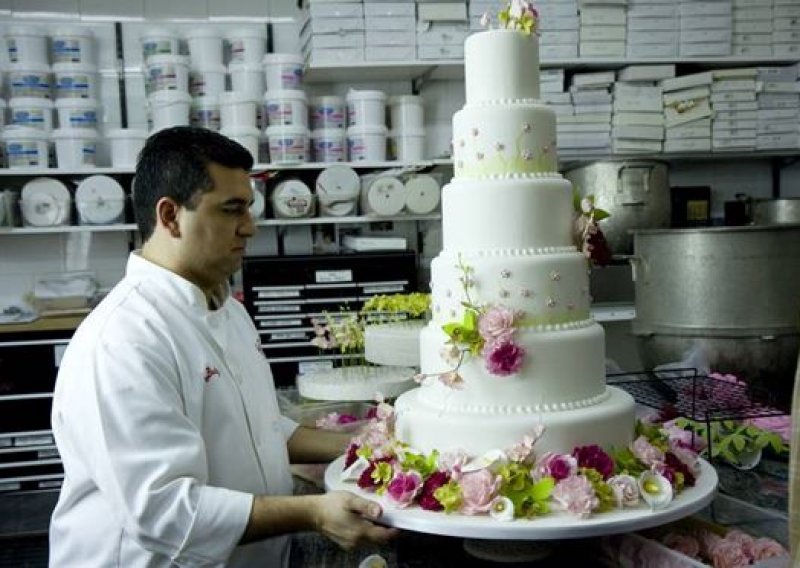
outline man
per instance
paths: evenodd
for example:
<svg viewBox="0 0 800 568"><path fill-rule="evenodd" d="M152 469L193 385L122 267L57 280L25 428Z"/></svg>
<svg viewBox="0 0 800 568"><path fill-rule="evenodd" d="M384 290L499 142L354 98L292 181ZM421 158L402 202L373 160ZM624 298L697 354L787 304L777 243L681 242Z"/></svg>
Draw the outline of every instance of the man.
<svg viewBox="0 0 800 568"><path fill-rule="evenodd" d="M244 147L209 130L177 126L151 136L138 159L133 205L144 247L130 255L124 278L78 328L63 357L54 392L52 426L65 471L64 483L50 526L50 562L53 567L287 566L289 532L317 530L347 549L363 541L384 542L395 532L369 522L381 515L378 505L345 492L293 497L289 461L327 461L345 452L346 436L303 428L279 415L269 366L261 352L257 332L241 304L230 297L227 280L240 268L247 240L256 230L248 210L253 198L248 176L253 160Z"/></svg>

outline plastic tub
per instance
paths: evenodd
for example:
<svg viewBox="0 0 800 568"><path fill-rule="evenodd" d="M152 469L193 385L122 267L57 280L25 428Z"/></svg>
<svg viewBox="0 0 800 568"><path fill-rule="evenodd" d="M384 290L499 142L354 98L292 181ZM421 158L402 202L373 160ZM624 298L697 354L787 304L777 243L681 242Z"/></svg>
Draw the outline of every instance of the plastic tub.
<svg viewBox="0 0 800 568"><path fill-rule="evenodd" d="M79 26L61 26L53 32L51 47L52 61L53 65L68 63L91 65L95 65L95 39L91 29Z"/></svg>
<svg viewBox="0 0 800 568"><path fill-rule="evenodd" d="M260 133L259 129L253 126L238 127L219 130L221 134L237 142L246 148L251 154L255 163L258 163L259 157L259 141Z"/></svg>
<svg viewBox="0 0 800 568"><path fill-rule="evenodd" d="M5 126L5 110L7 106L5 101L4 99L0 99L0 127Z"/></svg>
<svg viewBox="0 0 800 568"><path fill-rule="evenodd" d="M192 99L187 93L175 91L159 91L149 95L148 100L153 132L173 126L189 125L189 112Z"/></svg>
<svg viewBox="0 0 800 568"><path fill-rule="evenodd" d="M97 98L97 79L98 81L97 69L94 65L79 63L58 63L53 66L56 98Z"/></svg>
<svg viewBox="0 0 800 568"><path fill-rule="evenodd" d="M148 93L154 93L160 91L175 91L184 93L188 93L189 89L189 61L186 56L178 55L154 55L149 58L146 64L146 89Z"/></svg>
<svg viewBox="0 0 800 568"><path fill-rule="evenodd" d="M217 67L223 65L223 51L222 38L218 30L212 27L199 25L192 28L186 34L192 67L202 68Z"/></svg>
<svg viewBox="0 0 800 568"><path fill-rule="evenodd" d="M404 162L412 162L424 160L425 146L425 129L416 129L414 130L405 130L401 132L393 131L388 134L389 148L389 158Z"/></svg>
<svg viewBox="0 0 800 568"><path fill-rule="evenodd" d="M307 127L308 121L308 116L307 101L305 92L301 90L281 90L279 91L267 91L264 96L264 109L266 116L267 126L292 125Z"/></svg>
<svg viewBox="0 0 800 568"><path fill-rule="evenodd" d="M312 159L316 162L342 162L347 160L347 138L345 128L333 128L331 129L316 129L311 132L311 139Z"/></svg>
<svg viewBox="0 0 800 568"><path fill-rule="evenodd" d="M301 126L273 126L266 129L269 146L270 162L278 164L303 163L308 161L309 153L309 143L310 139L308 129Z"/></svg>
<svg viewBox="0 0 800 568"><path fill-rule="evenodd" d="M97 101L93 99L65 98L54 101L58 115L60 128L96 128L98 123L97 114Z"/></svg>
<svg viewBox="0 0 800 568"><path fill-rule="evenodd" d="M160 27L149 27L141 34L141 41L145 63L147 63L151 57L158 55L180 55L180 41L176 32L170 28Z"/></svg>
<svg viewBox="0 0 800 568"><path fill-rule="evenodd" d="M389 98L391 128L395 131L402 131L419 130L424 128L424 107L422 97L411 95L402 95Z"/></svg>
<svg viewBox="0 0 800 568"><path fill-rule="evenodd" d="M369 126L385 126L385 117L386 95L381 91L361 91L351 90L346 94L347 108L347 118L348 126L352 127Z"/></svg>
<svg viewBox="0 0 800 568"><path fill-rule="evenodd" d="M53 131L52 138L55 144L58 168L71 168L92 167L96 166L97 143L98 135L96 130L87 128L62 128Z"/></svg>
<svg viewBox="0 0 800 568"><path fill-rule="evenodd" d="M227 39L230 46L230 63L241 62L252 64L260 64L266 51L267 31L263 25L254 25L252 26L241 26L227 34Z"/></svg>
<svg viewBox="0 0 800 568"><path fill-rule="evenodd" d="M232 62L228 67L231 80L232 91L246 94L248 96L253 98L260 99L264 94L265 89L264 82L264 75L261 66L247 62Z"/></svg>
<svg viewBox="0 0 800 568"><path fill-rule="evenodd" d="M258 100L250 97L243 93L233 92L224 92L219 97L221 128L226 129L242 127L250 127L258 125L257 120L256 108L258 105Z"/></svg>
<svg viewBox="0 0 800 568"><path fill-rule="evenodd" d="M350 161L386 161L387 129L385 126L377 125L367 125L365 126L355 126L347 129L348 154Z"/></svg>
<svg viewBox="0 0 800 568"><path fill-rule="evenodd" d="M37 97L16 97L9 100L10 114L10 123L18 126L35 128L49 133L53 128L53 103L51 100Z"/></svg>
<svg viewBox="0 0 800 568"><path fill-rule="evenodd" d="M9 169L32 168L48 168L49 143L50 135L42 130L34 128L14 126L5 127L2 134Z"/></svg>
<svg viewBox="0 0 800 568"><path fill-rule="evenodd" d="M189 91L192 97L196 97L217 96L225 91L225 80L226 70L225 65L204 66L191 69L189 73Z"/></svg>
<svg viewBox="0 0 800 568"><path fill-rule="evenodd" d="M214 96L206 96L204 97L193 98L190 110L190 125L217 131L221 128L220 107L218 97Z"/></svg>
<svg viewBox="0 0 800 568"><path fill-rule="evenodd" d="M304 60L302 56L298 54L288 53L270 53L263 56L263 66L267 90L299 89L302 85L303 72L304 66Z"/></svg>
<svg viewBox="0 0 800 568"><path fill-rule="evenodd" d="M82 225L104 225L124 222L125 202L125 193L121 185L113 177L102 175L92 175L82 180L77 186L75 192L75 204L78 215L78 222Z"/></svg>
<svg viewBox="0 0 800 568"><path fill-rule="evenodd" d="M310 105L311 127L314 130L346 127L346 105L343 97L335 96L321 96L310 99Z"/></svg>
<svg viewBox="0 0 800 568"><path fill-rule="evenodd" d="M111 163L113 167L135 167L138 159L138 155L145 143L147 136L147 131L140 129L126 129L121 128L110 130L106 132L106 137L110 142Z"/></svg>
<svg viewBox="0 0 800 568"><path fill-rule="evenodd" d="M48 61L47 46L47 36L44 30L39 27L15 24L11 29L4 34L8 55L8 61L13 64L42 65L47 65Z"/></svg>
<svg viewBox="0 0 800 568"><path fill-rule="evenodd" d="M51 98L51 75L50 66L45 64L13 63L9 65L8 76L9 92L10 98L17 97L28 97Z"/></svg>

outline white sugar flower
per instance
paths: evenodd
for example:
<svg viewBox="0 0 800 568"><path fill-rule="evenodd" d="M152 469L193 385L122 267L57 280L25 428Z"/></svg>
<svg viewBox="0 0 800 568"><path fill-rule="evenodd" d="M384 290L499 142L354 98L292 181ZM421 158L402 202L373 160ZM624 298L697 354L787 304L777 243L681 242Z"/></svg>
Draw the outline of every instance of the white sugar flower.
<svg viewBox="0 0 800 568"><path fill-rule="evenodd" d="M508 522L514 520L514 507L513 503L508 497L498 496L491 503L489 511L491 517L496 520Z"/></svg>

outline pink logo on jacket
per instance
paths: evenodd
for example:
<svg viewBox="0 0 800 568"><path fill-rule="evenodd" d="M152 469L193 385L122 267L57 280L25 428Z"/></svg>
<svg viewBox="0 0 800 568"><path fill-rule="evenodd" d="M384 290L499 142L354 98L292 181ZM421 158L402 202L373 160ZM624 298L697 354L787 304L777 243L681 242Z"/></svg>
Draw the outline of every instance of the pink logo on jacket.
<svg viewBox="0 0 800 568"><path fill-rule="evenodd" d="M219 372L217 368L207 365L204 370L203 379L207 383L216 376L219 376Z"/></svg>

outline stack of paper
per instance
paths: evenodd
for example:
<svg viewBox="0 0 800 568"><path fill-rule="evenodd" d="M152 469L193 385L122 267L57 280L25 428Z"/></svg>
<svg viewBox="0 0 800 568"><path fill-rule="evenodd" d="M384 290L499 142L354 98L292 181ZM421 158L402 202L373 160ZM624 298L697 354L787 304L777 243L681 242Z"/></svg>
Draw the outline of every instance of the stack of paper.
<svg viewBox="0 0 800 568"><path fill-rule="evenodd" d="M627 58L654 58L673 57L678 55L679 25L678 6L674 1L668 0L629 0L627 15Z"/></svg>
<svg viewBox="0 0 800 568"><path fill-rule="evenodd" d="M581 58L621 58L625 56L626 50L626 12L627 0L580 0L580 23L579 52Z"/></svg>
<svg viewBox="0 0 800 568"><path fill-rule="evenodd" d="M710 104L711 86L713 79L712 71L687 75L660 81L663 93L665 135L664 152L707 152L711 150L711 119L712 113Z"/></svg>
<svg viewBox="0 0 800 568"><path fill-rule="evenodd" d="M736 56L767 57L772 56L773 12L773 0L733 0L733 30L732 53Z"/></svg>
<svg viewBox="0 0 800 568"><path fill-rule="evenodd" d="M539 14L541 33L539 40L539 53L541 61L555 61L567 59L573 59L578 58L579 25L577 0L537 0L535 4Z"/></svg>
<svg viewBox="0 0 800 568"><path fill-rule="evenodd" d="M756 95L756 69L752 68L720 70L713 72L714 80L711 86L711 105L714 116L712 123L712 147L714 151L743 151L755 149L756 143L756 122L751 114L757 110Z"/></svg>
<svg viewBox="0 0 800 568"><path fill-rule="evenodd" d="M757 134L756 145L757 149L764 150L787 148L795 148L799 146L798 140L800 119L800 83L798 83L798 65L792 66L758 68L756 77L758 82L759 91L756 97L757 102L756 121Z"/></svg>
<svg viewBox="0 0 800 568"><path fill-rule="evenodd" d="M683 57L718 57L731 55L733 26L731 0L681 0L679 7L680 34L679 55Z"/></svg>

